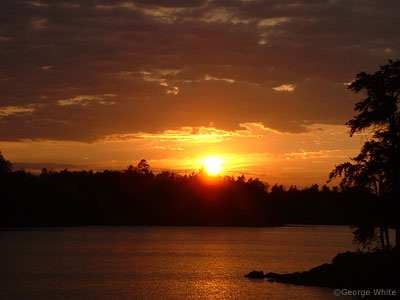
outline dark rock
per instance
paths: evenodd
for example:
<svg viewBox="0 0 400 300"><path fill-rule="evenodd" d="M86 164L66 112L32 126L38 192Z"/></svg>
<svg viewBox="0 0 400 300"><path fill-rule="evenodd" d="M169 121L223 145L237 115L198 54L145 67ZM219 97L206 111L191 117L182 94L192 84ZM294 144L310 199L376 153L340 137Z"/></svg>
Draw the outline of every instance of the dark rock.
<svg viewBox="0 0 400 300"><path fill-rule="evenodd" d="M244 276L248 278L260 279L263 279L265 276L263 272L264 271L253 271Z"/></svg>
<svg viewBox="0 0 400 300"><path fill-rule="evenodd" d="M308 271L285 274L279 274L271 272L264 275L262 271L254 271L245 276L252 278L266 278L271 282L289 283L299 285L321 286L337 288L382 288L399 289L400 287L400 260L398 252L393 251L388 253L354 253L348 252L339 254L333 259L333 263L329 264L323 264L313 268Z"/></svg>
<svg viewBox="0 0 400 300"><path fill-rule="evenodd" d="M282 275L272 272L268 272L270 273L265 274L265 278L272 279L276 278Z"/></svg>

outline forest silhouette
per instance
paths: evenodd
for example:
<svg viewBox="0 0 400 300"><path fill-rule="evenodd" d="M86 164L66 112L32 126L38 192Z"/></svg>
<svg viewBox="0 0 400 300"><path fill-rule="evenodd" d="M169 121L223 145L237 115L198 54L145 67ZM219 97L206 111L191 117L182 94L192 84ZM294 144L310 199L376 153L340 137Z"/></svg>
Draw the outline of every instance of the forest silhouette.
<svg viewBox="0 0 400 300"><path fill-rule="evenodd" d="M170 172L153 173L145 160L140 161L136 166L129 165L125 171L111 171L107 170L99 172L87 171L49 171L44 168L39 176L22 170L12 171L12 164L1 155L1 168L0 195L1 199L0 216L1 226L65 226L88 225L195 225L218 226L271 226L292 223L317 224L355 224L368 220L368 216L376 211L370 193L366 190L351 187L343 189L314 185L299 190L294 185L287 189L281 185L270 186L256 178L210 176L201 171L187 175L180 175Z"/></svg>

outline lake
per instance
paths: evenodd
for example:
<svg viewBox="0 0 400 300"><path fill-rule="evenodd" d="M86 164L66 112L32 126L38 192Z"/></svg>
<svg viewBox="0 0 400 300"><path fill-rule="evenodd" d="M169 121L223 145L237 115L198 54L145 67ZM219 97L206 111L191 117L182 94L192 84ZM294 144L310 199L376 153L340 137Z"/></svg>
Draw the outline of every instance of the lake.
<svg viewBox="0 0 400 300"><path fill-rule="evenodd" d="M316 299L341 299L334 296L331 289L325 288L297 286L244 278L244 275L253 270L282 273L307 270L322 263L329 262L338 252L355 249L350 228L343 226L287 226L268 228L208 227L92 227L13 229L0 231L0 299L47 300L69 299L78 300L95 300L172 299L176 300L239 299L243 300L270 299L282 300L293 299L311 300Z"/></svg>

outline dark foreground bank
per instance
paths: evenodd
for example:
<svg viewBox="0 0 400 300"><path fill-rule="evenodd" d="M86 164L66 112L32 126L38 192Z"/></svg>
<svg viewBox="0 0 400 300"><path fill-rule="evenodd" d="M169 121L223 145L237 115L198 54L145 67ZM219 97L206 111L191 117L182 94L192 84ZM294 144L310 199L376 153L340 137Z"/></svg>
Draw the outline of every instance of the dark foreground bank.
<svg viewBox="0 0 400 300"><path fill-rule="evenodd" d="M269 273L265 274L261 271L253 271L244 276L250 278L266 278L272 282L289 283L291 284L330 287L337 288L373 288L400 289L400 275L399 277L400 268L399 251L392 251L385 253L363 253L347 252L338 254L330 264L323 264L309 270L309 271L286 274Z"/></svg>

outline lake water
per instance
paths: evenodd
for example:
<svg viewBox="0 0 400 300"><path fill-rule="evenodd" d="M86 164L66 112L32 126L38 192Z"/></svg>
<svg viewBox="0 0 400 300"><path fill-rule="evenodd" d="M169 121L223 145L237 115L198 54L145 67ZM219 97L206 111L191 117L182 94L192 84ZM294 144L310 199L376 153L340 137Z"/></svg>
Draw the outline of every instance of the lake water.
<svg viewBox="0 0 400 300"><path fill-rule="evenodd" d="M268 299L284 300L291 299L317 300L330 299L341 299L334 296L331 289L298 286L244 278L244 275L253 270L282 273L306 270L331 260L338 252L355 249L350 228L341 226L291 226L286 227L264 228L188 227L100 227L48 228L0 231L0 299L47 300L69 299L78 300L95 300L172 299L177 300L238 299L245 300Z"/></svg>

